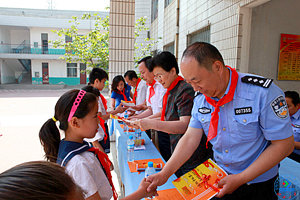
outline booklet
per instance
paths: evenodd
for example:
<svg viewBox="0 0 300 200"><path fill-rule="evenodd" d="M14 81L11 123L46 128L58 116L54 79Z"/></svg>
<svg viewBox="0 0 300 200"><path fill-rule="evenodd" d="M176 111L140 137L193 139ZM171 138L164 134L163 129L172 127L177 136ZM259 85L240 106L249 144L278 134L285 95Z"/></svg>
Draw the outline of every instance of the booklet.
<svg viewBox="0 0 300 200"><path fill-rule="evenodd" d="M189 200L197 200L199 199L204 200L208 200L215 196L219 192L220 188L218 188L218 182L226 176L229 175L212 160L208 158L208 160L201 164L197 167L189 172L183 175L177 179L172 182L184 199Z"/></svg>
<svg viewBox="0 0 300 200"><path fill-rule="evenodd" d="M122 105L129 107L135 106L134 102L132 101L127 101L121 100Z"/></svg>
<svg viewBox="0 0 300 200"><path fill-rule="evenodd" d="M127 110L130 111L137 111L131 107L136 105L134 103L133 101L127 101L121 100L122 105L129 107Z"/></svg>

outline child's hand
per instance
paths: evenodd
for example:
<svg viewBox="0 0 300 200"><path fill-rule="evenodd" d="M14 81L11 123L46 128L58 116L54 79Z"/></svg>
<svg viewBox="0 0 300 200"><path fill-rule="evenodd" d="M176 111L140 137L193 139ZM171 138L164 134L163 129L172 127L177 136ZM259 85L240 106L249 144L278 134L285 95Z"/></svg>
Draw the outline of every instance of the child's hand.
<svg viewBox="0 0 300 200"><path fill-rule="evenodd" d="M147 197L158 196L157 192L156 190L151 192L147 192L147 189L150 184L150 182L148 182L147 183L146 178L143 178L138 188L138 191L144 196L142 197Z"/></svg>
<svg viewBox="0 0 300 200"><path fill-rule="evenodd" d="M123 107L122 104L119 104L118 108L117 106L115 110L117 113L123 113L127 108L128 107Z"/></svg>

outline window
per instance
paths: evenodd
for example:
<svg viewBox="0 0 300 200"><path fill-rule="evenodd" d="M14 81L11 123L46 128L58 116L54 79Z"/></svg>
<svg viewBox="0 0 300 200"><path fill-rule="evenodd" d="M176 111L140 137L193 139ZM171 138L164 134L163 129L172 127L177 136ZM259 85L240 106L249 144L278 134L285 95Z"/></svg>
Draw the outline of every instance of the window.
<svg viewBox="0 0 300 200"><path fill-rule="evenodd" d="M65 35L65 43L67 43L72 42L72 37Z"/></svg>
<svg viewBox="0 0 300 200"><path fill-rule="evenodd" d="M152 0L152 4L151 15L151 22L152 22L157 18L158 14L158 0Z"/></svg>
<svg viewBox="0 0 300 200"><path fill-rule="evenodd" d="M174 53L174 42L171 43L167 45L165 45L163 49L165 50L163 51L168 51L172 53L173 55Z"/></svg>
<svg viewBox="0 0 300 200"><path fill-rule="evenodd" d="M67 77L77 77L77 63L67 63Z"/></svg>
<svg viewBox="0 0 300 200"><path fill-rule="evenodd" d="M173 0L165 0L164 8L165 7L166 8Z"/></svg>
<svg viewBox="0 0 300 200"><path fill-rule="evenodd" d="M34 48L38 48L38 42L34 42Z"/></svg>
<svg viewBox="0 0 300 200"><path fill-rule="evenodd" d="M205 42L210 43L210 26L207 26L207 27L200 29L200 30L188 35L187 38L187 46L188 46L196 42Z"/></svg>

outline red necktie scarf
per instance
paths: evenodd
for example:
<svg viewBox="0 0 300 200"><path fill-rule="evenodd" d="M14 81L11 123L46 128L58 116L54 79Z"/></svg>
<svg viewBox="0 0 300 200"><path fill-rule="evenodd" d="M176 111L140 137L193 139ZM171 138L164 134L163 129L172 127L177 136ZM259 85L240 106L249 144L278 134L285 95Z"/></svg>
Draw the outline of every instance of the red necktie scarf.
<svg viewBox="0 0 300 200"><path fill-rule="evenodd" d="M97 148L93 147L92 147L87 151L93 152L98 158L105 171L109 182L112 188L114 200L117 200L118 196L112 181L112 176L110 171L110 167L112 163L111 162L108 157L107 154L104 153Z"/></svg>
<svg viewBox="0 0 300 200"><path fill-rule="evenodd" d="M141 80L142 79L138 78L135 90L133 97L133 101L136 105L137 90L139 84Z"/></svg>
<svg viewBox="0 0 300 200"><path fill-rule="evenodd" d="M149 94L148 102L151 103L151 99L150 101L151 97L153 97L155 93L154 87L153 87L156 82L154 79L153 82L151 84L147 84L149 87L150 85Z"/></svg>
<svg viewBox="0 0 300 200"><path fill-rule="evenodd" d="M107 132L105 126L105 120L104 120L100 117L98 116L100 122L100 126L101 126L105 134L104 139L104 143L106 143L108 137ZM100 92L100 96L103 106L104 104L105 112L107 109L107 101L101 93Z"/></svg>
<svg viewBox="0 0 300 200"><path fill-rule="evenodd" d="M220 109L219 107L231 101L233 98L235 91L238 79L238 74L235 69L230 68L232 67L226 66L227 67L231 70L232 73L230 87L228 92L229 93L225 95L218 101L216 101L208 97L204 94L205 97L207 102L215 108L214 112L211 115L211 119L210 123L209 128L207 139L206 146L207 147L208 142L217 136L218 124L219 118L219 114Z"/></svg>
<svg viewBox="0 0 300 200"><path fill-rule="evenodd" d="M184 80L181 76L178 76L171 84L167 90L163 98L163 107L161 115L161 121L164 121L166 108L167 104L168 97L169 95L171 90L177 85L179 81Z"/></svg>
<svg viewBox="0 0 300 200"><path fill-rule="evenodd" d="M100 97L105 109L106 111L107 109L107 101L101 93L100 92Z"/></svg>
<svg viewBox="0 0 300 200"><path fill-rule="evenodd" d="M105 126L105 120L103 119L99 116L98 117L100 124L100 125L104 132L105 133L104 138L104 143L106 144L107 139L108 137Z"/></svg>
<svg viewBox="0 0 300 200"><path fill-rule="evenodd" d="M125 94L125 89L124 87L123 91L119 91L119 89L117 93L118 93L122 95L123 95L124 101L128 101L127 98Z"/></svg>

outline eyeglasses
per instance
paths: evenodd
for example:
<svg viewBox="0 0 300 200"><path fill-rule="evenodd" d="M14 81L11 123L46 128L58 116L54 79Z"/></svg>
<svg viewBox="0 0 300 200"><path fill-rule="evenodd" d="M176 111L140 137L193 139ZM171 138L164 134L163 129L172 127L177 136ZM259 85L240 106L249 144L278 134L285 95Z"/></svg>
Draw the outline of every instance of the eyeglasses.
<svg viewBox="0 0 300 200"><path fill-rule="evenodd" d="M162 78L165 74L158 74L154 76L154 79L157 81L161 80Z"/></svg>

